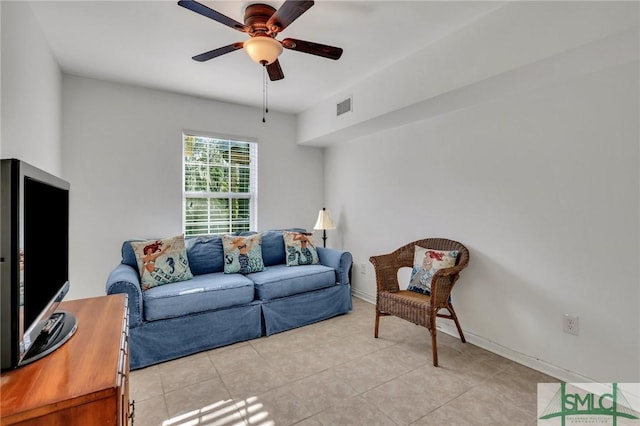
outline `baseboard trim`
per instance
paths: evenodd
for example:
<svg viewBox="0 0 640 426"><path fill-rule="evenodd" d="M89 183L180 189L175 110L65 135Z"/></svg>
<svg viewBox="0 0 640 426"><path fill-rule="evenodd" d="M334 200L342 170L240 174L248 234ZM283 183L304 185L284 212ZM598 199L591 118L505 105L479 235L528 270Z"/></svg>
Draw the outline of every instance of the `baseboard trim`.
<svg viewBox="0 0 640 426"><path fill-rule="evenodd" d="M463 329L464 334L467 341L479 347L513 361L568 383L580 383L595 382L596 380L557 366L546 361L511 349L466 330ZM358 290L352 289L352 295L367 302L375 305L375 298L368 294ZM442 324L437 327L442 332L448 334L454 337L459 337L456 327L446 324Z"/></svg>
<svg viewBox="0 0 640 426"><path fill-rule="evenodd" d="M369 294L356 289L355 290L352 286L352 296L356 297L367 302L375 305L376 301L375 297L370 296Z"/></svg>
<svg viewBox="0 0 640 426"><path fill-rule="evenodd" d="M595 380L577 373L557 366L546 361L511 349L463 329L466 340L470 343L515 362L546 374L568 383L580 383L595 382ZM458 333L456 328L445 325L438 325L439 330L454 337L459 337Z"/></svg>

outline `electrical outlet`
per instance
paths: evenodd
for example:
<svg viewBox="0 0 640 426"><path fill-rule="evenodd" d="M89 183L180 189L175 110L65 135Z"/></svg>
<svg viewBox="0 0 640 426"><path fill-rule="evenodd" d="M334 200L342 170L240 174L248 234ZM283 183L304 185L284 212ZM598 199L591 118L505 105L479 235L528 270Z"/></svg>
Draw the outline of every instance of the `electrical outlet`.
<svg viewBox="0 0 640 426"><path fill-rule="evenodd" d="M568 314L563 315L563 332L574 335L579 335L579 317L574 315Z"/></svg>
<svg viewBox="0 0 640 426"><path fill-rule="evenodd" d="M367 271L366 269L367 267L366 263L361 263L360 266L360 272L362 275L366 275Z"/></svg>

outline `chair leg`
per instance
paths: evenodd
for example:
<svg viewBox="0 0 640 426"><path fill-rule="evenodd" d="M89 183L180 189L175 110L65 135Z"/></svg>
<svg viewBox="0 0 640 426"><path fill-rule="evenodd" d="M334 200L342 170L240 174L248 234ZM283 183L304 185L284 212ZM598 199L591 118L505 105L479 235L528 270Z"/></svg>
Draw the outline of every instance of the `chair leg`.
<svg viewBox="0 0 640 426"><path fill-rule="evenodd" d="M432 341L433 360L433 364L436 368L438 365L438 355L437 351L436 334L437 333L433 332L431 333Z"/></svg>
<svg viewBox="0 0 640 426"><path fill-rule="evenodd" d="M378 338L379 322L380 317L380 313L376 307L375 327L374 332L374 337L377 338Z"/></svg>
<svg viewBox="0 0 640 426"><path fill-rule="evenodd" d="M430 325L429 330L431 335L432 345L432 350L433 364L436 368L438 365L437 340L436 335L437 337L436 326L436 315L432 314L429 321Z"/></svg>
<svg viewBox="0 0 640 426"><path fill-rule="evenodd" d="M454 320L456 326L460 336L461 340L462 343L466 343L466 339L465 338L461 327L454 309L451 303L449 303L447 308L449 311L453 320Z"/></svg>

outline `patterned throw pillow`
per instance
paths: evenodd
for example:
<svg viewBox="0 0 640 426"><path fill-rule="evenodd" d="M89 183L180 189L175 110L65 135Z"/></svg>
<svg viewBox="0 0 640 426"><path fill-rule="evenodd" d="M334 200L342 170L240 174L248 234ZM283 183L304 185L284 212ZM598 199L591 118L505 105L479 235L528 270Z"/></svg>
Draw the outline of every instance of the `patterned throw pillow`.
<svg viewBox="0 0 640 426"><path fill-rule="evenodd" d="M152 240L136 242L131 242L136 258L141 279L141 285L143 291L161 285L175 282L188 280L193 278L189 265L185 247L184 235L180 235L172 238L157 240Z"/></svg>
<svg viewBox="0 0 640 426"><path fill-rule="evenodd" d="M225 235L222 237L224 256L224 273L238 273L245 274L262 271L264 268L261 245L262 243L262 234L255 234L250 236L243 236Z"/></svg>
<svg viewBox="0 0 640 426"><path fill-rule="evenodd" d="M283 235L286 252L286 264L289 266L293 266L319 264L319 259L312 236L311 234L296 232L283 231Z"/></svg>
<svg viewBox="0 0 640 426"><path fill-rule="evenodd" d="M413 268L409 285L407 289L419 293L430 295L431 285L433 276L438 270L455 266L456 259L458 254L458 250L448 251L443 251L431 249L426 249L415 245Z"/></svg>

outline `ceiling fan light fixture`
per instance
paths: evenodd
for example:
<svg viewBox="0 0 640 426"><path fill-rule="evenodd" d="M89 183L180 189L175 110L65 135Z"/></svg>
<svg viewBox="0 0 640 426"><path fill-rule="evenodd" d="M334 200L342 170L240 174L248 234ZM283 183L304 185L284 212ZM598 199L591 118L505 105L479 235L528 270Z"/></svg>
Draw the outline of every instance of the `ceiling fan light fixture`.
<svg viewBox="0 0 640 426"><path fill-rule="evenodd" d="M282 45L276 40L268 36L255 36L245 41L243 47L251 59L255 62L265 66L270 64L277 60L283 49Z"/></svg>

